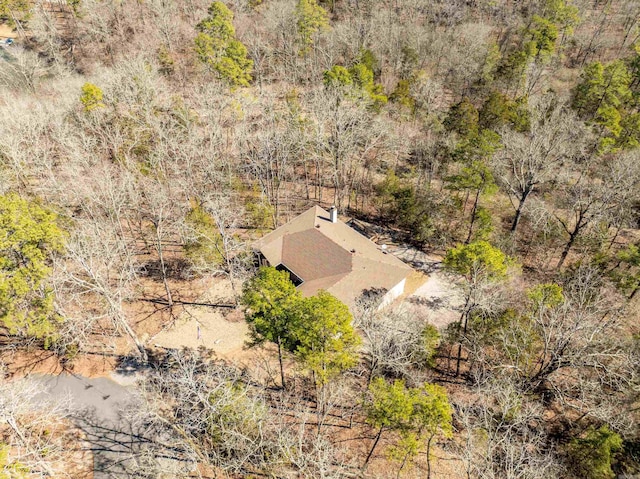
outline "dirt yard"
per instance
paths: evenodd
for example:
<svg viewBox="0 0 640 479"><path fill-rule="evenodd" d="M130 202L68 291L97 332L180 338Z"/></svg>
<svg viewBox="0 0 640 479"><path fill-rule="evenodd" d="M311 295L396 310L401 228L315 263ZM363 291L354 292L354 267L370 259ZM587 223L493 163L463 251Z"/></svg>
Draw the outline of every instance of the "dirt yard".
<svg viewBox="0 0 640 479"><path fill-rule="evenodd" d="M230 357L241 351L247 338L248 328L241 313L231 308L224 306L214 306L218 304L228 305L233 301L230 282L226 279L220 279L215 282L205 294L198 299L197 304L187 306L172 326L151 337L147 344L162 348L177 349L186 347L196 349L203 346L212 350L221 357Z"/></svg>
<svg viewBox="0 0 640 479"><path fill-rule="evenodd" d="M17 36L17 32L15 32L12 28L5 24L0 24L0 39L9 38L16 38Z"/></svg>

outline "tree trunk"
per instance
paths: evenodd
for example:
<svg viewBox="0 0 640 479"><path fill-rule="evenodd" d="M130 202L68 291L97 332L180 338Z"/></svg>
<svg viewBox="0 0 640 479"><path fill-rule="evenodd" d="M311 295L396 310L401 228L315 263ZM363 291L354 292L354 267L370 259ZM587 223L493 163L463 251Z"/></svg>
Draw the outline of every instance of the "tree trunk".
<svg viewBox="0 0 640 479"><path fill-rule="evenodd" d="M595 39L599 37L604 26L605 22L607 18L607 15L603 13L602 20L599 25L597 30L593 34L591 37L587 47L580 50L576 58L579 58L582 54L583 49L584 51L584 56L581 61L580 68L583 68L586 62L590 52L592 50L592 46L595 40Z"/></svg>
<svg viewBox="0 0 640 479"><path fill-rule="evenodd" d="M148 355L146 349L144 345L140 340L137 335L130 326L124 317L117 320L132 340L140 353L141 358L145 364L148 360Z"/></svg>
<svg viewBox="0 0 640 479"><path fill-rule="evenodd" d="M473 227L475 222L477 209L479 201L480 189L478 189L476 193L473 207L471 215L471 219L470 224L468 235L466 239L465 244L469 244L473 231Z"/></svg>
<svg viewBox="0 0 640 479"><path fill-rule="evenodd" d="M286 389L285 376L284 374L283 361L281 344L281 340L279 336L277 339L278 352L279 366L281 378L281 385L283 389Z"/></svg>
<svg viewBox="0 0 640 479"><path fill-rule="evenodd" d="M511 233L515 233L519 223L525 202L527 198L531 192L531 188L527 188L522 194L519 199L519 203L516 212L510 231Z"/></svg>
<svg viewBox="0 0 640 479"><path fill-rule="evenodd" d="M381 426L377 434L374 442L367 456L363 465L362 469L363 473L365 471L377 445L383 432L384 426Z"/></svg>
<svg viewBox="0 0 640 479"><path fill-rule="evenodd" d="M112 311L117 312L113 320L116 324L121 326L134 343L140 354L142 361L146 363L148 360L148 355L145 347L135 332L128 323L124 315L121 310L121 305L107 295L103 294L103 297L107 300Z"/></svg>
<svg viewBox="0 0 640 479"><path fill-rule="evenodd" d="M562 253L559 261L555 269L560 269L563 265L578 235L580 229L577 225L571 233L569 240L566 245Z"/></svg>
<svg viewBox="0 0 640 479"><path fill-rule="evenodd" d="M409 452L407 452L403 458L403 460L396 475L396 479L399 479L402 471L406 464L409 457Z"/></svg>
<svg viewBox="0 0 640 479"><path fill-rule="evenodd" d="M322 424L323 426L326 411L325 398L325 384L321 384L320 387L316 386L316 403L317 425L317 436L319 437L321 432Z"/></svg>
<svg viewBox="0 0 640 479"><path fill-rule="evenodd" d="M460 338L460 343L459 343L457 359L456 364L456 377L458 377L460 368L461 359L462 343L461 344L462 338ZM467 332L468 322L468 318L469 314L467 311L464 313L464 317L463 338L466 334Z"/></svg>
<svg viewBox="0 0 640 479"><path fill-rule="evenodd" d="M427 443L427 448L426 452L427 456L427 475L426 479L430 479L431 477L431 465L430 450L433 437L433 435L430 435L428 440Z"/></svg>
<svg viewBox="0 0 640 479"><path fill-rule="evenodd" d="M620 226L615 226L616 230L614 235L609 243L608 247L607 248L607 252L610 251L614 244L617 239L620 232L621 228Z"/></svg>
<svg viewBox="0 0 640 479"><path fill-rule="evenodd" d="M167 301L170 308L173 306L173 301L172 296L169 285L168 286L166 263L165 265L160 230L159 221L153 223L156 231L156 245L161 267L161 269L164 287L167 295Z"/></svg>
<svg viewBox="0 0 640 479"><path fill-rule="evenodd" d="M316 160L316 184L317 192L316 197L318 201L318 202L322 202L322 196L323 190L322 192L323 184L323 177L322 164L320 160Z"/></svg>
<svg viewBox="0 0 640 479"><path fill-rule="evenodd" d="M374 374L377 369L378 360L376 359L372 359L371 362L370 366L370 370L367 376L367 388L369 387L374 376Z"/></svg>
<svg viewBox="0 0 640 479"><path fill-rule="evenodd" d="M306 161L303 158L304 174L305 180L305 184L306 200L310 200L309 179L308 166Z"/></svg>
<svg viewBox="0 0 640 479"><path fill-rule="evenodd" d="M458 348L456 363L456 372L455 376L458 377L460 368L461 358L462 345L463 344L459 343Z"/></svg>

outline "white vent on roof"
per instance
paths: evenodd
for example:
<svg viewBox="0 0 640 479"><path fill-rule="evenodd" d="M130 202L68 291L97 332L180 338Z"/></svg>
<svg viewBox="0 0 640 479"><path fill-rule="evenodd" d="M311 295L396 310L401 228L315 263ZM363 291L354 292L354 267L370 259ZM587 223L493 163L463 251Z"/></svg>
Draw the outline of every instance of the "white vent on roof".
<svg viewBox="0 0 640 479"><path fill-rule="evenodd" d="M332 223L336 223L338 218L337 208L334 206L332 206L329 211L330 216L330 220Z"/></svg>

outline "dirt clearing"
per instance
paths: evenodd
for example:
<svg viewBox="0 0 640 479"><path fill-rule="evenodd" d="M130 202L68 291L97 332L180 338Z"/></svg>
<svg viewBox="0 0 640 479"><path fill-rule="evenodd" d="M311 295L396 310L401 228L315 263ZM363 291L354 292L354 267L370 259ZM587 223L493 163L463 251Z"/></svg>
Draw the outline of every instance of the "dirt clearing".
<svg viewBox="0 0 640 479"><path fill-rule="evenodd" d="M232 308L227 307L233 302L231 283L226 279L221 279L216 281L208 291L193 305L186 306L184 311L172 326L154 336L148 343L157 347L172 349L180 349L185 347L196 349L203 346L226 358L242 350L248 334L248 328L242 315Z"/></svg>
<svg viewBox="0 0 640 479"><path fill-rule="evenodd" d="M0 39L9 38L16 38L17 36L17 32L12 29L12 28L5 24L0 24Z"/></svg>

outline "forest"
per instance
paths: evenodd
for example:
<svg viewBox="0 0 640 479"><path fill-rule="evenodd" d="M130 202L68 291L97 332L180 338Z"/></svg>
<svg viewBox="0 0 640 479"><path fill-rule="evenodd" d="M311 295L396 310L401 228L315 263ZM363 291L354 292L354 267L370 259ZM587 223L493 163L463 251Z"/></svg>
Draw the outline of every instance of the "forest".
<svg viewBox="0 0 640 479"><path fill-rule="evenodd" d="M640 476L640 1L631 0L0 0L0 299L0 478L223 478L632 479ZM386 306L376 294L363 294L357 304L347 306L325 291L305 297L282 271L256 265L253 243L314 205L331 207L414 269L414 289ZM114 374L126 380L127 398L108 419L98 409L78 411L72 404ZM47 393L42 378L71 376L88 382L73 398ZM435 278L452 301L415 295ZM215 317L220 339L200 320ZM198 328L183 342L184 321ZM223 348L233 333L239 337L235 350Z"/></svg>

